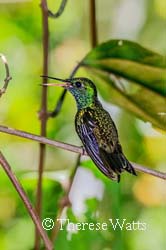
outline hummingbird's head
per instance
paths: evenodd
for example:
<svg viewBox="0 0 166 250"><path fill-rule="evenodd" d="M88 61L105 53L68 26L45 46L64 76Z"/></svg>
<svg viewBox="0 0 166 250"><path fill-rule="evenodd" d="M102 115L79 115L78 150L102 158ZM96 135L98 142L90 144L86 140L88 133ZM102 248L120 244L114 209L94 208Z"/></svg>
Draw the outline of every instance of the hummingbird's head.
<svg viewBox="0 0 166 250"><path fill-rule="evenodd" d="M92 105L96 99L97 97L97 92L96 87L90 79L86 78L74 78L69 80L67 85L66 87L69 92L74 96L77 104L77 106L79 109L88 107Z"/></svg>
<svg viewBox="0 0 166 250"><path fill-rule="evenodd" d="M57 86L61 86L68 90L75 98L77 105L78 109L89 107L97 100L97 92L96 87L92 81L90 79L81 77L68 79L64 80L58 78L48 77L46 78L48 78L57 80L63 82L59 84L45 84L43 85Z"/></svg>

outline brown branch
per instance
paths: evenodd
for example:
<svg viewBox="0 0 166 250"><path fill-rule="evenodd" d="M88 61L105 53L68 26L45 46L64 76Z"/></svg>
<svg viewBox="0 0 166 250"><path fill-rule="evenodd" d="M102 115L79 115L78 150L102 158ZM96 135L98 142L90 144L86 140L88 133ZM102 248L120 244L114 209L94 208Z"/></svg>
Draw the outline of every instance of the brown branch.
<svg viewBox="0 0 166 250"><path fill-rule="evenodd" d="M0 125L0 132L6 133L7 134L14 135L19 137L28 139L39 142L43 144L46 144L51 146L56 147L69 151L83 155L87 155L86 151L81 147L65 143L53 140L40 136L26 132L3 126ZM155 170L149 168L135 163L132 163L133 166L136 171L141 172L152 175L159 178L166 180L166 173L165 173Z"/></svg>
<svg viewBox="0 0 166 250"><path fill-rule="evenodd" d="M48 52L49 36L48 19L48 15L47 0L41 0L42 21L43 35L43 75L47 75L48 73ZM37 191L36 196L36 209L39 216L39 218L41 218L42 200L42 180L44 165L46 149L46 145L41 143L40 142L39 149L39 154L38 175ZM42 136L46 136L46 129L48 116L47 115L47 87L42 87L41 105L41 109L39 113L39 117L41 121L40 135ZM40 248L40 240L39 235L37 230L36 229L35 240L35 250L39 250ZM44 83L46 79L44 77L41 82Z"/></svg>
<svg viewBox="0 0 166 250"><path fill-rule="evenodd" d="M86 155L82 147L80 147L65 143L53 140L37 135L33 134L23 131L15 129L0 125L0 132L2 132L8 134L17 136L23 138L29 139L40 143L49 145L55 147L56 147L69 151Z"/></svg>
<svg viewBox="0 0 166 250"><path fill-rule="evenodd" d="M97 32L96 17L96 5L95 0L90 0L89 4L90 2L90 30L91 44L92 48L96 46L97 44Z"/></svg>
<svg viewBox="0 0 166 250"><path fill-rule="evenodd" d="M48 9L48 13L49 17L53 18L57 18L60 17L64 10L67 3L67 0L62 0L59 8L57 12L55 13L54 13Z"/></svg>
<svg viewBox="0 0 166 250"><path fill-rule="evenodd" d="M136 171L141 172L152 175L153 176L166 180L166 173L164 173L160 171L154 170L152 169L141 165L133 162L131 162L133 166Z"/></svg>
<svg viewBox="0 0 166 250"><path fill-rule="evenodd" d="M43 228L39 218L35 210L32 206L24 190L14 173L13 173L9 164L2 153L1 151L0 154L0 163L6 173L10 179L13 185L18 193L24 204L26 208L34 223L35 224L39 234L42 238L44 242L45 246L47 250L52 250L53 248L53 246L46 233Z"/></svg>
<svg viewBox="0 0 166 250"><path fill-rule="evenodd" d="M43 35L43 75L48 75L48 60L49 40L49 33L48 18L49 16L53 17L57 17L61 15L65 7L67 0L62 0L60 7L57 13L55 14L54 14L48 9L47 0L41 0L42 21ZM38 213L39 217L41 217L42 201L42 178L43 174L45 157L46 151L46 146L44 143L40 143L39 161L38 170L38 181L37 186L36 205L36 209ZM47 88L48 87L44 86L42 87L41 108L39 113L39 117L41 121L41 130L40 135L45 137L46 133L47 121L50 116L47 110ZM40 240L37 229L36 231L35 238L35 250L39 250L40 246ZM44 77L43 76L42 83L46 83L46 78ZM65 92L64 95L65 97Z"/></svg>
<svg viewBox="0 0 166 250"><path fill-rule="evenodd" d="M5 67L6 75L4 80L4 84L2 88L0 90L0 97L6 92L9 82L12 78L10 75L9 68L6 58L3 54L0 54L0 57Z"/></svg>

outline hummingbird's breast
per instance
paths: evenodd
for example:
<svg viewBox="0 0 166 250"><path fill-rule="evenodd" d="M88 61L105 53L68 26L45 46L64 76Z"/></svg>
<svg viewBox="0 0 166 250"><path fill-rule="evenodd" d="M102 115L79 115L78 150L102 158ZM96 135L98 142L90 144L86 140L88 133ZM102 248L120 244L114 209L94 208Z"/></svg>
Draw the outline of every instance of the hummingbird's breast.
<svg viewBox="0 0 166 250"><path fill-rule="evenodd" d="M116 127L110 115L107 111L103 109L102 105L100 104L101 105L97 105L83 109L77 112L75 124L76 124L76 129L78 132L77 127L79 126L83 127L83 124L89 127L90 130L93 134L99 145L103 147L108 151L112 152L115 146L118 142L118 135Z"/></svg>

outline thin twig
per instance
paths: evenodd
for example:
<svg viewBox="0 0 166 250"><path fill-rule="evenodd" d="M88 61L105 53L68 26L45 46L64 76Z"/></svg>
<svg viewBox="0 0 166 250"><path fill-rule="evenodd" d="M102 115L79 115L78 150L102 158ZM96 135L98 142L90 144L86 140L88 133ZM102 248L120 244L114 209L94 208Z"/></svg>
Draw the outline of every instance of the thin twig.
<svg viewBox="0 0 166 250"><path fill-rule="evenodd" d="M47 75L48 73L48 54L49 34L48 23L47 0L41 0L42 21L43 35L43 75ZM38 175L37 191L36 196L36 209L39 216L41 218L42 198L42 180L44 165L46 149L46 145L41 143L40 142L39 149L39 154ZM47 87L43 85L42 89L41 104L41 109L39 113L39 115L41 122L41 130L40 135L42 136L46 136L46 129L48 116L47 115ZM35 250L39 250L40 248L40 239L37 231L36 229L35 240ZM42 81L43 84L46 80L44 77Z"/></svg>
<svg viewBox="0 0 166 250"><path fill-rule="evenodd" d="M59 8L57 12L55 13L54 13L48 9L48 13L49 17L53 18L57 18L60 17L64 10L67 3L67 0L62 0Z"/></svg>
<svg viewBox="0 0 166 250"><path fill-rule="evenodd" d="M70 206L71 204L69 198L69 194L71 190L71 189L74 179L76 172L80 163L81 158L81 154L78 154L78 155L75 166L73 169L72 173L71 173L68 186L64 196L60 201L58 212L56 217L54 221L54 225L55 225L52 231L51 238L52 243L54 243L54 242L57 238L60 227L60 221L56 219L60 219L62 215L63 211L65 208Z"/></svg>
<svg viewBox="0 0 166 250"><path fill-rule="evenodd" d="M49 145L55 147L59 148L73 152L82 154L86 155L82 147L80 147L65 143L53 140L37 135L29 133L24 131L18 130L11 128L3 126L0 125L0 132L2 132L8 134L17 136L23 138L29 139L40 143Z"/></svg>
<svg viewBox="0 0 166 250"><path fill-rule="evenodd" d="M0 97L6 92L9 82L12 78L10 75L8 63L5 56L2 54L0 54L0 57L5 67L6 75L4 80L4 84L2 88L0 90Z"/></svg>
<svg viewBox="0 0 166 250"><path fill-rule="evenodd" d="M62 92L61 97L60 95L59 99L56 104L55 109L48 114L50 118L51 117L54 118L60 113L62 106L63 103L65 99L67 92L67 91L65 88Z"/></svg>
<svg viewBox="0 0 166 250"><path fill-rule="evenodd" d="M13 185L18 193L24 204L26 208L34 223L35 224L39 234L42 238L44 242L45 246L47 250L52 250L53 248L53 246L46 233L43 228L39 218L36 212L32 206L24 190L14 173L13 173L11 168L9 164L2 153L1 151L0 153L0 163L6 173L10 179Z"/></svg>
<svg viewBox="0 0 166 250"><path fill-rule="evenodd" d="M131 162L133 166L136 171L141 172L152 175L159 178L166 180L166 173L164 173L160 171L154 170L152 169L141 165L133 162Z"/></svg>
<svg viewBox="0 0 166 250"><path fill-rule="evenodd" d="M54 110L49 113L48 114L49 117L55 118L60 112L64 101L67 93L67 91L68 90L64 89L58 101L57 102L55 107ZM82 61L78 63L77 64L74 68L72 72L69 77L69 78L73 78L76 73L78 70L81 65L82 67Z"/></svg>
<svg viewBox="0 0 166 250"><path fill-rule="evenodd" d="M74 76L77 72L80 67L81 65L82 67L82 61L78 62L72 71L69 77L69 78L73 78Z"/></svg>
<svg viewBox="0 0 166 250"><path fill-rule="evenodd" d="M91 44L92 48L96 46L97 44L97 32L96 17L96 4L95 0L90 0L89 4L90 2L90 30Z"/></svg>
<svg viewBox="0 0 166 250"><path fill-rule="evenodd" d="M23 138L29 139L35 141L55 147L59 148L76 153L83 155L87 155L86 151L81 147L65 143L53 140L40 136L26 132L3 126L0 126L0 132L2 132L8 134L17 136ZM136 171L141 172L152 175L159 178L166 180L166 173L165 173L155 170L149 168L135 163L132 163L133 166Z"/></svg>

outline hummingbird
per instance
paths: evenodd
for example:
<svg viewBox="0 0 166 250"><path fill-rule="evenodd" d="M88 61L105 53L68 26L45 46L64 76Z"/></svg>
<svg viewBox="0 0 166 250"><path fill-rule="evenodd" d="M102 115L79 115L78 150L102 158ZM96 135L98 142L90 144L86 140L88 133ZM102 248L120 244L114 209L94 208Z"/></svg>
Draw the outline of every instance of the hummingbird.
<svg viewBox="0 0 166 250"><path fill-rule="evenodd" d="M120 182L120 176L123 171L126 171L134 175L137 175L132 165L127 159L123 153L121 145L119 141L117 128L109 113L104 109L98 98L97 91L95 84L88 78L80 77L68 79L61 79L53 77L47 76L42 76L54 80L60 81L60 83L49 83L43 84L49 86L61 86L68 90L74 97L77 105L77 112L75 118L75 128L78 135L81 140L86 151L92 160L101 172L109 178L115 181Z"/></svg>

